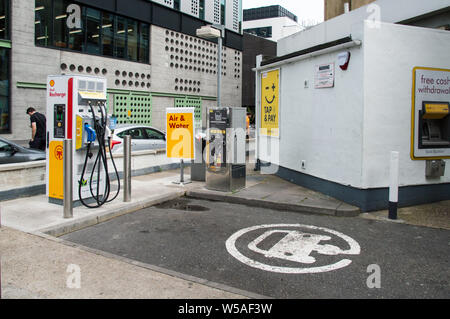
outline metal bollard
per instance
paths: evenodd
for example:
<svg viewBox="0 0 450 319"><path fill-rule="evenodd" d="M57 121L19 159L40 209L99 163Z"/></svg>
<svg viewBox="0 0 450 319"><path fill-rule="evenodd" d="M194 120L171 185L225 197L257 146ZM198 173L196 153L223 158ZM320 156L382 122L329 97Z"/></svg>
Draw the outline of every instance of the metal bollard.
<svg viewBox="0 0 450 319"><path fill-rule="evenodd" d="M123 201L126 202L130 202L131 200L131 136L127 135L125 135L123 139L124 143L124 173L123 171L124 180L123 185L124 183L124 196Z"/></svg>
<svg viewBox="0 0 450 319"><path fill-rule="evenodd" d="M63 218L73 218L73 161L72 144L72 140L66 138L63 143L63 190L64 198L63 196L64 213Z"/></svg>
<svg viewBox="0 0 450 319"><path fill-rule="evenodd" d="M399 179L399 152L392 151L390 159L390 175L389 198L389 210L388 215L389 219L393 220L397 219L398 195Z"/></svg>
<svg viewBox="0 0 450 319"><path fill-rule="evenodd" d="M184 161L185 160L181 159L180 166L180 182L181 184L184 183Z"/></svg>

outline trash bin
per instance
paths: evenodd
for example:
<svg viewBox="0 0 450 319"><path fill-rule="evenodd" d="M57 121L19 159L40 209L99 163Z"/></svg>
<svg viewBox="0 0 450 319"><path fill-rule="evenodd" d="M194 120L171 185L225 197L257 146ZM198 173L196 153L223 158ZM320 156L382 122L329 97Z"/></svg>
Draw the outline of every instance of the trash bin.
<svg viewBox="0 0 450 319"><path fill-rule="evenodd" d="M195 157L194 161L191 166L191 181L206 181L206 165L204 156L203 156L206 145L206 129L202 127L201 131L200 129L196 132L194 142L195 153Z"/></svg>

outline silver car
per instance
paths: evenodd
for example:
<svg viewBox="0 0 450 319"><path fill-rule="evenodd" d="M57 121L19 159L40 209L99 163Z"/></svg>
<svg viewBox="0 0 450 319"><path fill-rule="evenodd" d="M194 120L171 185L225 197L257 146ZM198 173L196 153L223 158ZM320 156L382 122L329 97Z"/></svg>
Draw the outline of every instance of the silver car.
<svg viewBox="0 0 450 319"><path fill-rule="evenodd" d="M0 137L0 164L7 164L24 162L42 160L46 160L46 152L39 150L26 148L19 145L6 139Z"/></svg>
<svg viewBox="0 0 450 319"><path fill-rule="evenodd" d="M162 149L166 149L166 138L165 133L158 130L152 127L148 126L128 126L118 127L115 129L111 139L111 149L112 153L123 153L123 138L126 134L131 136L131 151L136 151Z"/></svg>

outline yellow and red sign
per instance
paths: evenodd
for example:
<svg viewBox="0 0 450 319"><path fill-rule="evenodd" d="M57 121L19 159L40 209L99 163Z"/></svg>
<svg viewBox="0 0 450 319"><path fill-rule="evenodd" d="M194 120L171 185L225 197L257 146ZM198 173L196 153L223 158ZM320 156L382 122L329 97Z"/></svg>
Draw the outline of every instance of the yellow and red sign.
<svg viewBox="0 0 450 319"><path fill-rule="evenodd" d="M166 152L167 158L190 160L194 160L194 108L166 108Z"/></svg>
<svg viewBox="0 0 450 319"><path fill-rule="evenodd" d="M63 192L63 141L51 141L49 145L49 158L51 170L50 168L49 172L49 197L60 199L64 199Z"/></svg>
<svg viewBox="0 0 450 319"><path fill-rule="evenodd" d="M280 69L264 72L261 73L261 125L260 134L263 135L275 137L279 137L279 83L280 83L279 79Z"/></svg>

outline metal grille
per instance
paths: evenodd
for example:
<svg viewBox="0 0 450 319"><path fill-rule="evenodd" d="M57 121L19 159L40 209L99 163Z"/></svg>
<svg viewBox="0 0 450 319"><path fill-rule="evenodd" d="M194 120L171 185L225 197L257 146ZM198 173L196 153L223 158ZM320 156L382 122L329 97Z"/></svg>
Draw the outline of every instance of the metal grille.
<svg viewBox="0 0 450 319"><path fill-rule="evenodd" d="M117 118L117 124L138 124L151 125L152 105L151 95L147 96L127 95L121 94L114 94L114 114Z"/></svg>
<svg viewBox="0 0 450 319"><path fill-rule="evenodd" d="M194 113L195 127L200 128L201 128L202 124L202 102L201 98L176 98L175 101L175 107L193 107L195 108Z"/></svg>

